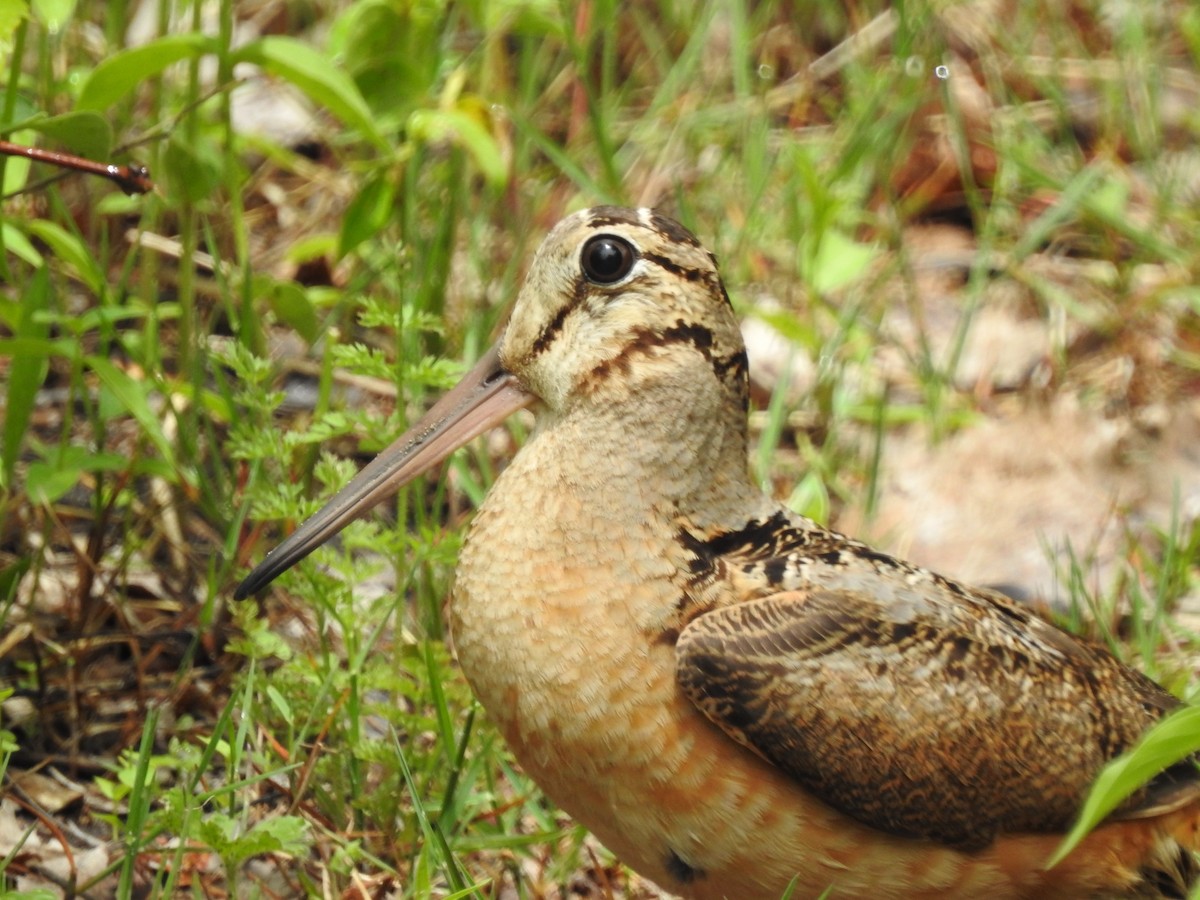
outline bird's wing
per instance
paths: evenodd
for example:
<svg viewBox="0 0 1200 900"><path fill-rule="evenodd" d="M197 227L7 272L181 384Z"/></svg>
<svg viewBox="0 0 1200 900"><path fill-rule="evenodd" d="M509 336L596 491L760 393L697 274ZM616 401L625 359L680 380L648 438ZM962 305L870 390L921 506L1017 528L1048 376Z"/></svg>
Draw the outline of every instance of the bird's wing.
<svg viewBox="0 0 1200 900"><path fill-rule="evenodd" d="M819 798L863 822L890 833L926 838L968 850L987 846L997 833L1061 831L1070 826L1094 777L1105 762L1130 747L1147 727L1179 703L1154 683L1098 649L1065 633L997 594L967 589L940 579L913 589L912 580L858 575L853 589L817 586L716 606L693 617L680 631L676 645L677 683L699 710L728 735L789 774ZM1129 818L1156 801L1152 789L1128 801L1117 813ZM1173 794L1195 796L1195 766L1175 776L1193 784Z"/></svg>

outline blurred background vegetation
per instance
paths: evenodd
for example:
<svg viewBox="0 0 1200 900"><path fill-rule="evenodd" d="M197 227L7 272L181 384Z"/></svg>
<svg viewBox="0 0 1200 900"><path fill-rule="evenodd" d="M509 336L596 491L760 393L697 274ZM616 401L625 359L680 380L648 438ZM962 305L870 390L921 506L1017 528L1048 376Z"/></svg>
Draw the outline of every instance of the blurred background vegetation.
<svg viewBox="0 0 1200 900"><path fill-rule="evenodd" d="M546 802L512 763L455 670L442 619L463 523L529 425L524 418L453 459L445 478L416 486L253 601L229 601L238 577L493 341L538 240L562 214L596 202L661 206L716 251L755 358L754 472L797 510L906 550L900 524L921 513L925 488L887 519L906 472L887 474L908 439L919 457L993 424L1016 421L1021 455L1055 446L1101 447L1106 467L1140 471L1159 507L1118 499L1105 563L1071 552L1051 593L1014 575L1013 592L1040 601L1188 698L1196 691L1200 398L1200 7L1185 0L754 2L479 0L0 1L4 141L149 169L152 191L126 194L114 182L14 155L0 158L4 200L0 237L0 748L7 773L0 805L0 886L47 896L655 896ZM929 481L957 495L992 467L972 456L951 480L938 468ZM1051 486L1017 502L1034 547ZM991 536L1002 561L1016 555L1000 533Z"/></svg>

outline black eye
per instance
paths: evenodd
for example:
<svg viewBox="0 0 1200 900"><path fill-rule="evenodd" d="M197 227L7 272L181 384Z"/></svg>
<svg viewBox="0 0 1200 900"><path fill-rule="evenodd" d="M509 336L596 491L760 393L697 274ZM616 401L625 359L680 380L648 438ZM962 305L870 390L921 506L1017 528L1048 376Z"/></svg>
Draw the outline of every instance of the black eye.
<svg viewBox="0 0 1200 900"><path fill-rule="evenodd" d="M581 263L584 274L591 282L603 285L614 284L628 275L636 259L636 254L633 246L623 238L611 235L599 235L589 239L582 248Z"/></svg>

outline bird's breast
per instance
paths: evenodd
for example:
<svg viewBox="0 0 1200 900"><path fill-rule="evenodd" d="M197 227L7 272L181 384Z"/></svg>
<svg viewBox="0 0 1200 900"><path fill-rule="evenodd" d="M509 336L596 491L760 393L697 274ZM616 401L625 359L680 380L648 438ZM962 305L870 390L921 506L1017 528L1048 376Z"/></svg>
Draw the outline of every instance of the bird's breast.
<svg viewBox="0 0 1200 900"><path fill-rule="evenodd" d="M581 479L556 476L553 461L521 453L500 477L475 519L460 558L452 608L455 647L464 675L523 767L553 801L597 835L620 858L670 890L697 896L732 896L777 895L796 869L792 852L765 857L765 845L752 837L763 829L779 829L782 838L800 834L802 822L815 827L808 834L818 842L831 835L825 818L838 815L823 809L810 819L800 790L766 763L732 742L704 719L676 687L673 642L663 624L672 620L686 579L671 551L670 519L648 507L639 515L619 513ZM817 866L821 889L843 864L826 850ZM837 836L833 842L850 846L853 840Z"/></svg>
<svg viewBox="0 0 1200 900"><path fill-rule="evenodd" d="M496 484L473 524L459 562L452 612L455 643L460 662L478 697L521 755L545 768L600 768L633 755L635 748L621 745L615 729L605 734L604 720L637 718L639 708L662 699L662 692L673 690L672 648L655 645L645 637L659 609L671 605L674 572L668 560L650 558L643 549L651 539L649 521L616 525L572 484L539 481L542 474L522 466L519 457Z"/></svg>
<svg viewBox="0 0 1200 900"><path fill-rule="evenodd" d="M552 800L596 833L604 843L642 871L670 884L672 852L691 859L703 827L693 836L675 838L671 832L693 818L670 814L712 795L704 785L719 754L700 752L693 732L699 718L675 686L673 645L657 639L659 621L675 607L680 573L668 554L648 552L663 540L651 515L628 518L618 527L599 499L584 497L578 482L548 478L546 467L523 463L520 454L494 487L477 515L460 558L452 608L454 640L460 664L479 700L501 730L518 760ZM722 738L703 724L704 736L724 743Z"/></svg>

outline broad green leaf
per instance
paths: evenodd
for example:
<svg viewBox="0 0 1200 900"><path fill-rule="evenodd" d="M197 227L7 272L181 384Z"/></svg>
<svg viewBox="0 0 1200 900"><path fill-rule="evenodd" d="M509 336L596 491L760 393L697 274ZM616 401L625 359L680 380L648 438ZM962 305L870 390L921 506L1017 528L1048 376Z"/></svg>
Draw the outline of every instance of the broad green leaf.
<svg viewBox="0 0 1200 900"><path fill-rule="evenodd" d="M104 110L122 98L138 85L155 76L174 63L216 51L216 39L196 33L166 36L137 47L119 52L100 62L92 71L82 86L76 106L78 110Z"/></svg>
<svg viewBox="0 0 1200 900"><path fill-rule="evenodd" d="M385 128L398 128L412 110L425 103L436 91L445 60L437 18L421 8L421 4L397 3L392 0L360 0L347 6L330 27L326 51L330 58L337 60L379 119L389 124Z"/></svg>
<svg viewBox="0 0 1200 900"><path fill-rule="evenodd" d="M16 336L26 348L25 352L13 352L10 358L5 413L0 446L0 474L6 487L13 484L15 466L21 451L38 390L45 378L49 364L48 324L37 314L48 308L51 291L48 270L43 266L36 270L22 292L20 308L20 318L16 330Z"/></svg>
<svg viewBox="0 0 1200 900"><path fill-rule="evenodd" d="M97 113L89 110L72 112L57 116L34 119L28 127L58 141L72 152L87 158L103 162L111 151L113 135L112 128L108 120Z"/></svg>
<svg viewBox="0 0 1200 900"><path fill-rule="evenodd" d="M310 46L292 38L280 36L268 36L244 46L233 54L234 62L241 61L257 64L267 71L293 84L347 125L357 129L378 148L388 148L388 143L376 126L369 108L353 80L330 59Z"/></svg>
<svg viewBox="0 0 1200 900"><path fill-rule="evenodd" d="M1096 779L1075 825L1055 852L1047 867L1052 867L1069 855L1090 832L1127 798L1159 773L1200 750L1200 707L1186 707L1175 712L1155 725L1132 750L1109 762Z"/></svg>
<svg viewBox="0 0 1200 900"><path fill-rule="evenodd" d="M90 250L78 236L69 232L55 222L43 219L35 219L27 224L27 228L30 233L47 244L57 257L69 267L77 278L81 281L98 297L103 293L105 286L105 278L103 273Z"/></svg>
<svg viewBox="0 0 1200 900"><path fill-rule="evenodd" d="M395 198L395 187L391 180L385 175L370 179L352 200L342 218L342 225L339 237L338 258L342 258L363 242L373 237L382 229L389 219Z"/></svg>

